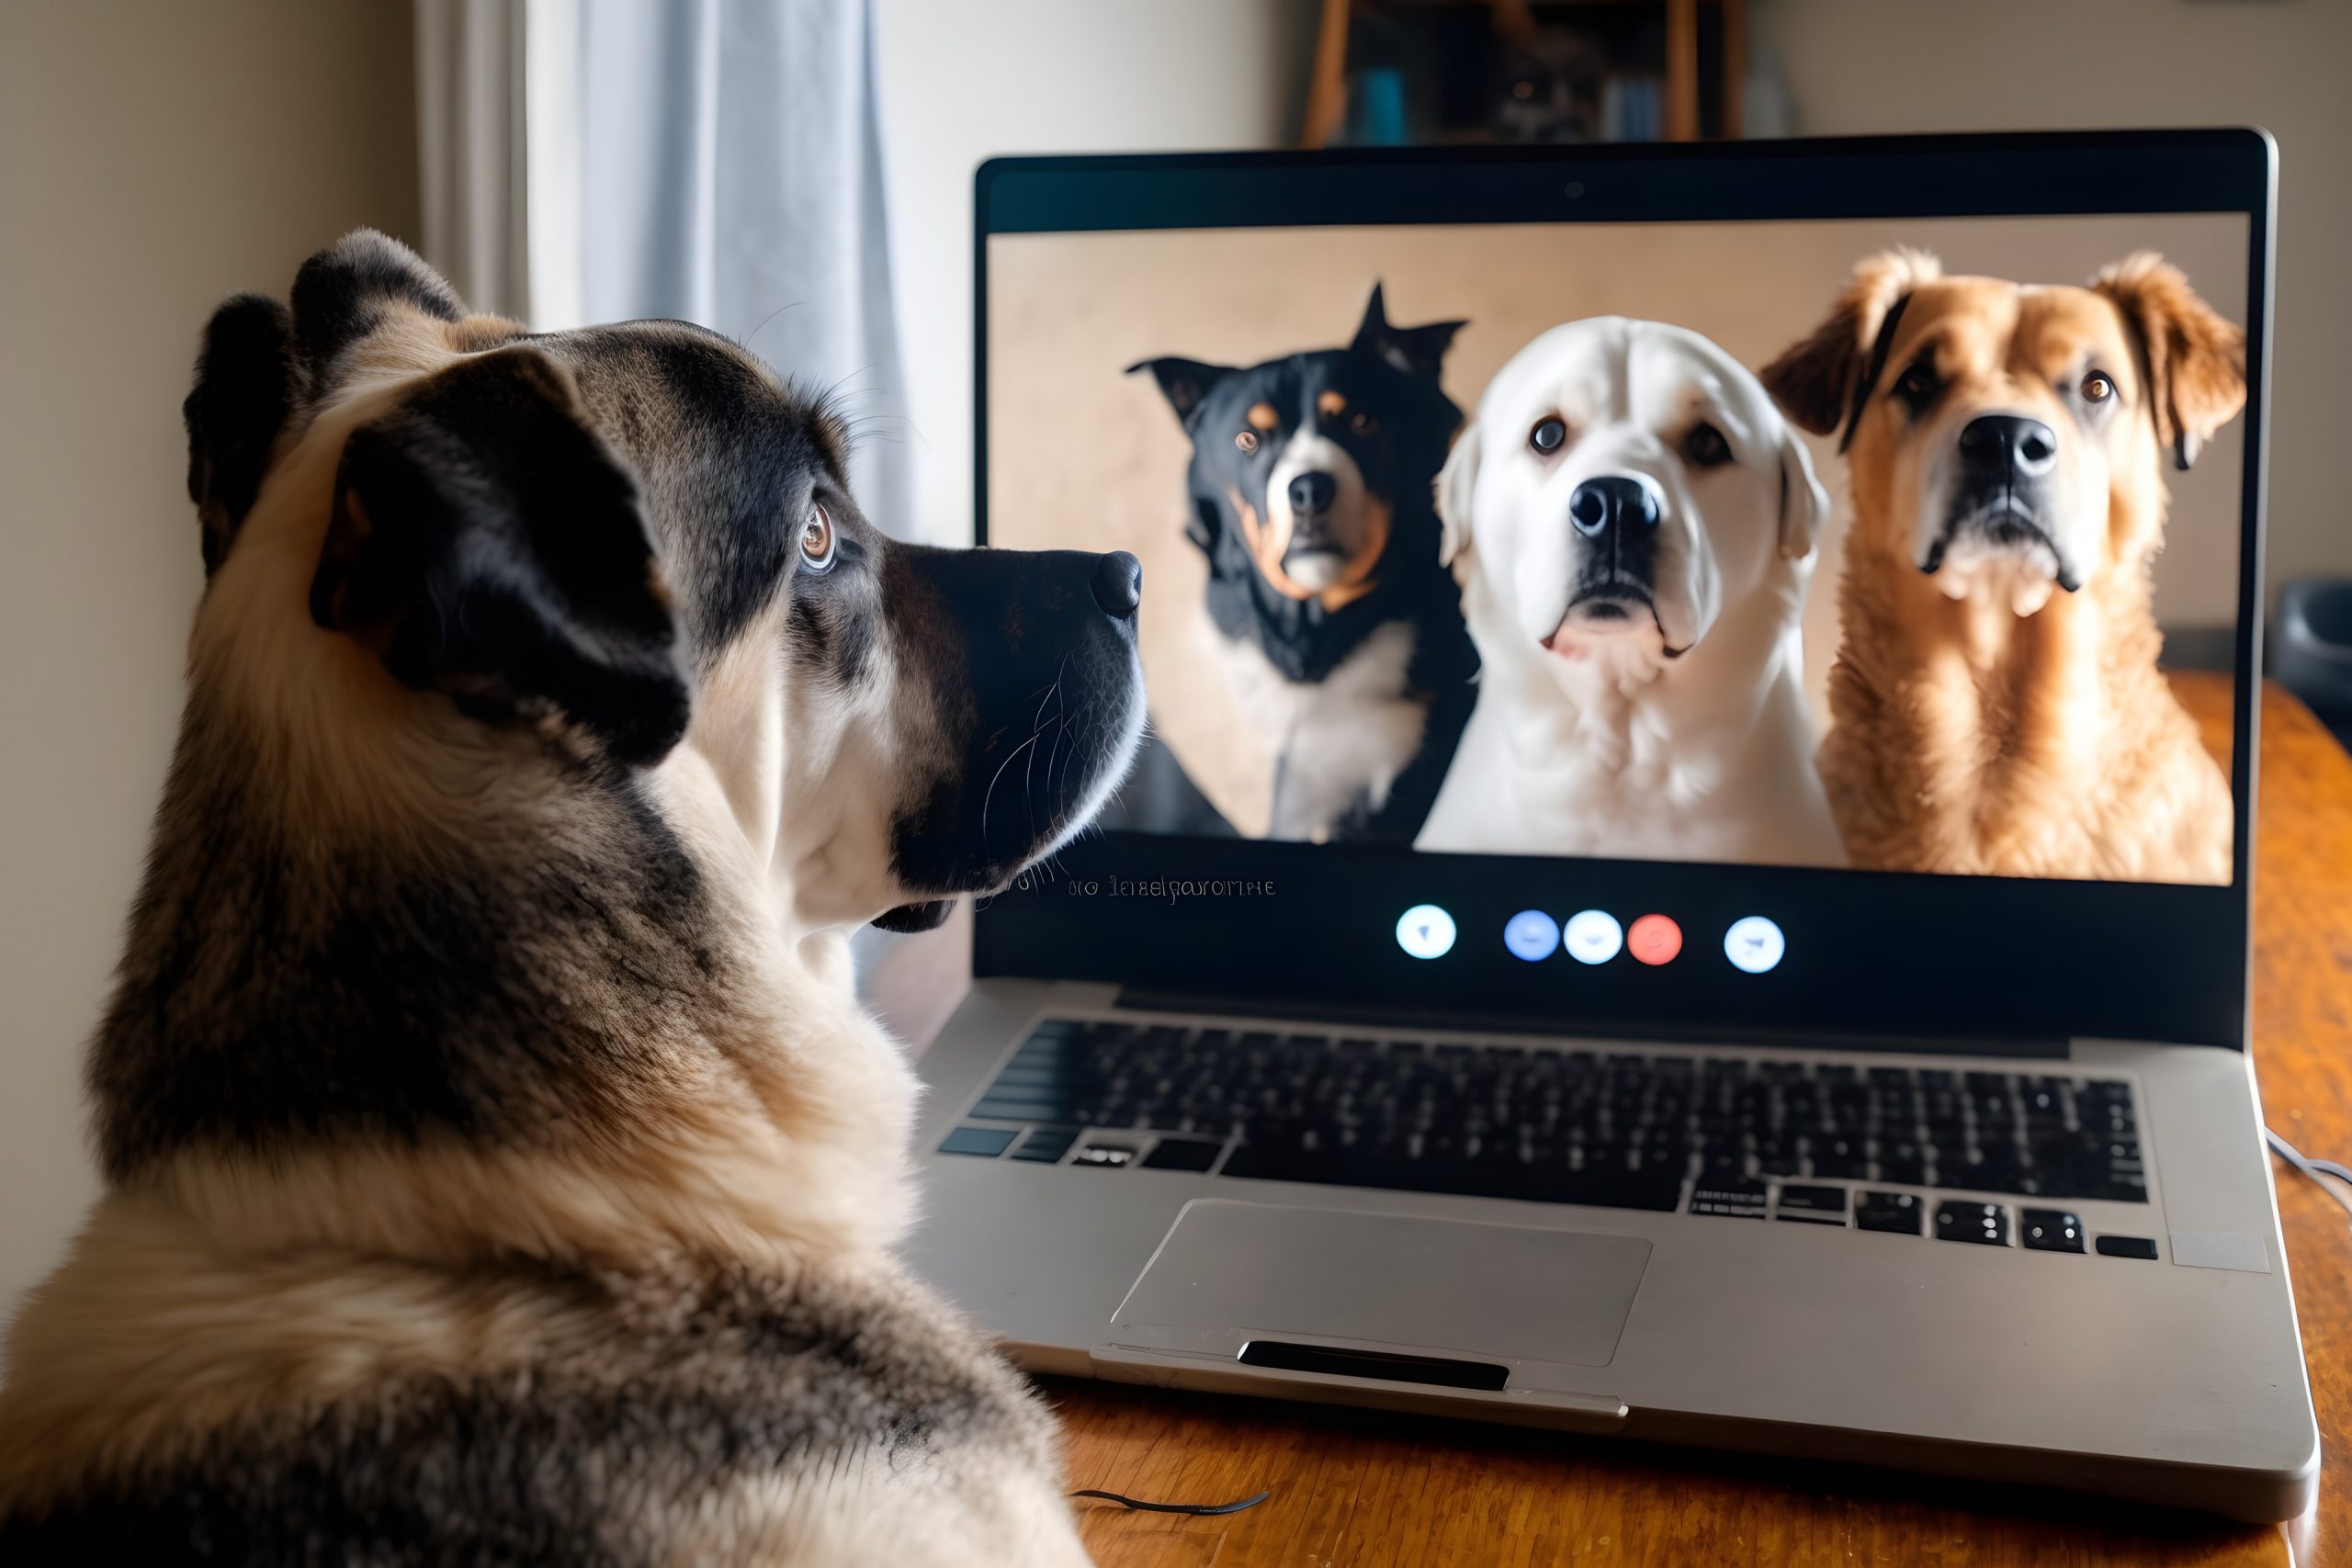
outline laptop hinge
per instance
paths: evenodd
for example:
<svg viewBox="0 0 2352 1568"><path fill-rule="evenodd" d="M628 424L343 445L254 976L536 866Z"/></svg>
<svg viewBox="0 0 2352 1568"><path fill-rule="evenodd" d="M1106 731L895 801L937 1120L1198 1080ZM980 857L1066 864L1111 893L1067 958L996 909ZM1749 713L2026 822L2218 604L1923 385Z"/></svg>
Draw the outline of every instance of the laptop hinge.
<svg viewBox="0 0 2352 1568"><path fill-rule="evenodd" d="M1663 1043L2064 1060L2071 1054L2067 1038L2048 1036L1985 1037L1738 1027L1655 1026L1633 1022L1579 1025L1569 1021L1435 1009L1367 1008L1299 998L1238 998L1125 987L1118 992L1114 1007L1139 1011L1201 1013L1340 1027L1350 1024L1445 1032L1483 1032L1529 1034L1569 1040L1634 1040Z"/></svg>

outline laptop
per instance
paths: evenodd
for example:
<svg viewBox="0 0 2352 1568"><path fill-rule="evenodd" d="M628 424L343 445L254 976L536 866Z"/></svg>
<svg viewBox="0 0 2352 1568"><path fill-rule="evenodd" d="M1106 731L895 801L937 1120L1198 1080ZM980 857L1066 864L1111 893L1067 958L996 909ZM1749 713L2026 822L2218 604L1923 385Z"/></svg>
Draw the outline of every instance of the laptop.
<svg viewBox="0 0 2352 1568"><path fill-rule="evenodd" d="M2275 148L2260 131L2212 130L1640 147L1008 159L976 179L978 505L984 544L1133 552L1144 565L1141 648L1153 724L1136 772L1090 831L976 911L972 991L928 1050L917 1267L1037 1372L1403 1411L2079 1489L2266 1521L2298 1516L2314 1497L2319 1451L2248 1051L2249 886ZM2030 708L2090 668L2110 698L2041 716L2048 741L2129 728L2168 770L2163 833L2005 775ZM2222 324L2147 314L2154 250ZM1955 712L1980 750L1933 795L1923 752ZM2243 330L2243 404L2215 362L2197 408L2186 355L2229 352ZM2036 622L2088 629L2021 661L1999 651ZM1996 774L2024 826L1987 827Z"/></svg>

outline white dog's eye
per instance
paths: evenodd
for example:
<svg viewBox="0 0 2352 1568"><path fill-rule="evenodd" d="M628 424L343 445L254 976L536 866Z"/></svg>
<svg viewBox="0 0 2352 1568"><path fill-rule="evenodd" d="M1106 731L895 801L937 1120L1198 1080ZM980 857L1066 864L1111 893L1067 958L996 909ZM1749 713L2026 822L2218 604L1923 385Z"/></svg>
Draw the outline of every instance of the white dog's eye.
<svg viewBox="0 0 2352 1568"><path fill-rule="evenodd" d="M2093 370L2086 375L2081 384L2081 394L2086 402L2094 404L2104 403L2114 396L2115 389L2112 379L2102 371Z"/></svg>
<svg viewBox="0 0 2352 1568"><path fill-rule="evenodd" d="M1567 431L1565 422L1555 414L1541 419L1532 428L1529 436L1529 445L1537 453L1548 456L1558 451L1566 443Z"/></svg>
<svg viewBox="0 0 2352 1568"><path fill-rule="evenodd" d="M1703 421L1691 427L1683 439L1682 449L1685 459L1698 468L1711 468L1730 462L1733 454L1727 439L1716 426Z"/></svg>
<svg viewBox="0 0 2352 1568"><path fill-rule="evenodd" d="M835 559L835 535L829 514L821 503L812 502L804 520L800 538L800 551L804 570L820 572L830 570Z"/></svg>

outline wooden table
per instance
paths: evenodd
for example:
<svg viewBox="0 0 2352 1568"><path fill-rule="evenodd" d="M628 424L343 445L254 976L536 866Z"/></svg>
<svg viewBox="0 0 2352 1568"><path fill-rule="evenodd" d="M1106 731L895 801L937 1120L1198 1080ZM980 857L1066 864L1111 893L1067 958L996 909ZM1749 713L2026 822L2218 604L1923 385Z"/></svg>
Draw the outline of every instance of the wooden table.
<svg viewBox="0 0 2352 1568"><path fill-rule="evenodd" d="M1080 1503L1085 1540L1103 1568L1368 1568L1430 1564L1851 1564L2352 1563L2352 1499L2326 1475L2315 1512L2284 1529L2249 1529L2053 1495L2034 1497L1857 1470L1805 1466L1312 1406L1050 1380L1044 1386L1066 1424L1070 1483L1155 1499L1223 1502L1271 1488L1274 1495L1253 1510L1216 1519L1133 1514L1108 1504ZM2309 1155L2352 1157L2352 761L2293 697L2271 689L2264 703L2256 906L2255 1048L2269 1122ZM2333 1456L2352 1428L2352 1225L2308 1179L2278 1166L2280 1207L2324 1444ZM2227 685L2191 676L2178 682L2212 739L2226 736ZM927 1040L955 993L923 984L927 1018L899 1018L910 1038ZM963 952L949 940L928 953Z"/></svg>

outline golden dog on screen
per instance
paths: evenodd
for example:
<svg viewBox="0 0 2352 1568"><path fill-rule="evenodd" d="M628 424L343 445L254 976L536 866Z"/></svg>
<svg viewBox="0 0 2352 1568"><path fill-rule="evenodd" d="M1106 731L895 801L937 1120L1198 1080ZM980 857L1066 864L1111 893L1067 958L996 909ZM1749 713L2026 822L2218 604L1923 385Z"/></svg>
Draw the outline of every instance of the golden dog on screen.
<svg viewBox="0 0 2352 1568"><path fill-rule="evenodd" d="M2225 884L2232 874L2232 804L2228 783L2160 671L2150 566L2163 541L2167 498L2160 466L2166 447L2180 468L2245 404L2244 333L2200 299L2178 269L2146 253L2106 267L2086 287L2044 287L1943 274L1934 257L1901 249L1864 258L1826 322L1763 371L1764 382L1798 424L1821 435L1842 430L1854 514L1839 590L1842 642L1828 682L1832 723L1818 765L1853 864L1876 869Z"/></svg>

